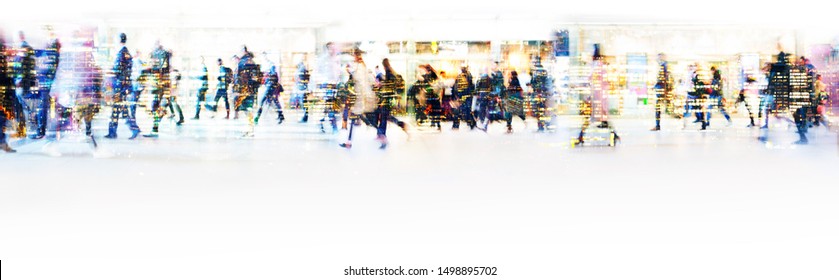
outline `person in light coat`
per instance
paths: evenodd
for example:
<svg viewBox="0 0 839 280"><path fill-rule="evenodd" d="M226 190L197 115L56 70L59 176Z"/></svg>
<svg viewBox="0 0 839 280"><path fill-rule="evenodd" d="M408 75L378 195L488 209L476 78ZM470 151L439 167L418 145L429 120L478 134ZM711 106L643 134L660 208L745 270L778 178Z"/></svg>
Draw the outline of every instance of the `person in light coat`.
<svg viewBox="0 0 839 280"><path fill-rule="evenodd" d="M354 57L355 60L350 69L351 77L352 89L356 97L355 101L350 109L350 119L354 121L349 127L348 140L338 146L346 148L351 148L351 144L354 124L355 120L360 120L368 125L374 126L375 112L378 106L378 99L373 89L373 84L375 83L374 76L367 67L362 57L363 52L360 50L354 50Z"/></svg>

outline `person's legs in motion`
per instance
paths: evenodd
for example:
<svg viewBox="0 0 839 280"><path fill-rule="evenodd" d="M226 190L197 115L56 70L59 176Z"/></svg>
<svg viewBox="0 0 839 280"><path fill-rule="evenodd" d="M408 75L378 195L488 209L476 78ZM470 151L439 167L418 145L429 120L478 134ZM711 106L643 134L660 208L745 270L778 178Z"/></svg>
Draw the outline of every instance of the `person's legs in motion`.
<svg viewBox="0 0 839 280"><path fill-rule="evenodd" d="M585 137L585 132L586 130L589 126L593 118L593 115L592 115L585 118L578 136L575 144L582 144L586 141L584 141Z"/></svg>
<svg viewBox="0 0 839 280"><path fill-rule="evenodd" d="M764 120L764 125L760 128L764 129L768 129L769 117L771 111L774 105L774 97L771 95L763 95L760 99L760 105L758 119L762 118L761 117L761 113Z"/></svg>
<svg viewBox="0 0 839 280"><path fill-rule="evenodd" d="M192 119L199 119L202 106L205 106L205 100L206 96L207 88L200 88L197 95L196 107L195 111L195 115Z"/></svg>
<svg viewBox="0 0 839 280"><path fill-rule="evenodd" d="M152 92L153 95L152 108L151 108L153 116L153 125L152 130L149 134L143 135L146 137L158 137L159 128L159 124L161 119L165 113L166 107L162 106L163 98L161 95L162 94L160 90L156 90Z"/></svg>
<svg viewBox="0 0 839 280"><path fill-rule="evenodd" d="M729 125L732 123L730 115L727 112L725 107L726 107L723 101L722 97L718 97L717 103L716 103L721 113L722 113Z"/></svg>
<svg viewBox="0 0 839 280"><path fill-rule="evenodd" d="M702 125L700 130L706 130L709 123L707 119L706 118L706 114L710 113L709 112L709 100L708 96L704 95L700 98L700 100L699 111L698 116Z"/></svg>
<svg viewBox="0 0 839 280"><path fill-rule="evenodd" d="M178 120L175 125L180 125L184 123L184 118L183 113L179 104L177 101L177 97L175 96L170 96L169 99L170 109L173 106L178 115Z"/></svg>
<svg viewBox="0 0 839 280"><path fill-rule="evenodd" d="M796 144L807 144L808 142L806 135L808 127L807 114L807 107L800 107L794 112L793 117L797 128L797 132L799 136L799 140L793 143Z"/></svg>
<svg viewBox="0 0 839 280"><path fill-rule="evenodd" d="M87 105L81 105L80 112L81 118L84 124L85 128L85 135L89 138L90 142L94 149L98 147L98 146L92 132L92 122L95 115L98 111L98 105L89 104Z"/></svg>
<svg viewBox="0 0 839 280"><path fill-rule="evenodd" d="M743 103L747 111L748 115L750 119L750 124L746 127L753 127L757 124L755 124L755 120L751 105L752 101L745 97L745 95L741 94L739 98L737 103Z"/></svg>
<svg viewBox="0 0 839 280"><path fill-rule="evenodd" d="M655 109L655 127L650 130L653 131L659 131L661 128L660 124L661 120L661 115L662 109L664 105L664 99L662 94L657 92L656 96Z"/></svg>
<svg viewBox="0 0 839 280"><path fill-rule="evenodd" d="M712 103L708 105L709 108L706 114L706 125L710 125L711 112L709 111L713 108L714 109L718 109L723 116L727 120L728 124L731 124L731 120L730 116L726 111L721 96L713 96L715 97L711 97L709 101Z"/></svg>
<svg viewBox="0 0 839 280"><path fill-rule="evenodd" d="M46 91L41 93L40 96L41 98L40 107L38 111L38 137L43 137L46 135L46 131L52 99L49 93L49 87L47 87Z"/></svg>
<svg viewBox="0 0 839 280"><path fill-rule="evenodd" d="M474 115L472 111L472 97L466 97L461 105L458 109L459 113L459 118L464 120L470 129L474 129L476 126Z"/></svg>
<svg viewBox="0 0 839 280"><path fill-rule="evenodd" d="M14 109L16 117L17 124L17 128L16 135L18 138L22 138L26 137L27 132L26 131L26 125L27 115L25 114L24 105L25 104L21 98L13 98L14 102Z"/></svg>
<svg viewBox="0 0 839 280"><path fill-rule="evenodd" d="M273 104L278 115L277 119L278 123L282 123L284 120L284 116L281 103L279 99L279 96L276 96L272 97L269 103L269 104Z"/></svg>
<svg viewBox="0 0 839 280"><path fill-rule="evenodd" d="M439 131L441 128L441 120L443 116L442 115L442 107L439 99L437 98L433 98L428 101L431 107L430 120L431 118L431 126L435 128L436 126Z"/></svg>
<svg viewBox="0 0 839 280"><path fill-rule="evenodd" d="M126 108L125 104L122 103L121 100L116 100L112 108L111 116L108 129L108 134L103 137L111 139L117 138L117 134L118 122L121 116L125 114Z"/></svg>
<svg viewBox="0 0 839 280"><path fill-rule="evenodd" d="M460 107L463 105L459 106L450 106L449 104L449 116L451 117L452 123L452 129L456 130L459 129L460 121L462 117L461 114ZM446 102L449 103L450 105L450 102Z"/></svg>
<svg viewBox="0 0 839 280"><path fill-rule="evenodd" d="M534 112L534 116L536 117L537 123L537 131L545 131L547 128L547 123L545 118L546 106L545 99L541 93L534 96L534 104L533 108Z"/></svg>
<svg viewBox="0 0 839 280"><path fill-rule="evenodd" d="M373 120L377 128L377 140L381 143L380 149L385 149L388 143L386 134L387 126L388 121L390 121L391 116L388 108L382 106L377 109L375 117Z"/></svg>
<svg viewBox="0 0 839 280"><path fill-rule="evenodd" d="M5 129L7 120L7 115L5 111L0 111L0 150L4 150L2 151L9 153L13 153L17 151L13 149L8 145L6 139Z"/></svg>
<svg viewBox="0 0 839 280"><path fill-rule="evenodd" d="M302 107L303 112L303 116L300 121L301 122L307 122L308 120L308 108L309 104L308 99L309 95L307 91L302 94L302 99L298 104L299 107Z"/></svg>
<svg viewBox="0 0 839 280"><path fill-rule="evenodd" d="M230 103L228 93L229 92L225 91L224 92L221 97L222 98L223 98L226 111L226 114L225 119L229 119L230 115Z"/></svg>
<svg viewBox="0 0 839 280"><path fill-rule="evenodd" d="M206 104L205 103L205 108L210 111L215 112L217 111L217 104L221 96L220 94L221 90L217 90L216 94L215 95L212 100Z"/></svg>
<svg viewBox="0 0 839 280"><path fill-rule="evenodd" d="M257 124L258 124L259 118L260 118L264 107L266 102L269 97L268 93L267 95L266 93L262 98L259 103L259 108L257 111L256 115L253 119L254 123Z"/></svg>
<svg viewBox="0 0 839 280"><path fill-rule="evenodd" d="M347 148L347 149L351 148L352 144L351 142L352 140L353 129L355 125L353 124L356 120L356 115L351 115L350 114L349 119L350 124L349 125L348 138L346 142L339 144L340 147Z"/></svg>
<svg viewBox="0 0 839 280"><path fill-rule="evenodd" d="M136 110L139 94L140 96L140 91L132 91L128 99L128 112L129 118L135 120L135 124L136 122Z"/></svg>
<svg viewBox="0 0 839 280"><path fill-rule="evenodd" d="M166 107L169 111L169 118L171 119L175 117L175 109L173 105L172 99L171 97L167 97Z"/></svg>
<svg viewBox="0 0 839 280"><path fill-rule="evenodd" d="M221 98L222 100L223 98L226 111L227 111L226 118L229 118L230 105L229 102L227 91L226 89L217 89L216 96L215 94L214 100L211 105L207 105L207 109L211 110L209 111L217 112L218 107L218 103Z"/></svg>
<svg viewBox="0 0 839 280"><path fill-rule="evenodd" d="M512 112L506 111L508 112L504 112L507 128L507 133L512 133L512 122L513 116Z"/></svg>

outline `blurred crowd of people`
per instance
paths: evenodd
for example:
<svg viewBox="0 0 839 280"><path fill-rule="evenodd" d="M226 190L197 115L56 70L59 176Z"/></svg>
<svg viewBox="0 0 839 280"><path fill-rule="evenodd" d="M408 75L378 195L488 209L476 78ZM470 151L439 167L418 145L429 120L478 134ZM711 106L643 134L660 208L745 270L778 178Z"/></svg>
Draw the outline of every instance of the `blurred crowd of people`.
<svg viewBox="0 0 839 280"><path fill-rule="evenodd" d="M395 124L408 134L412 125L433 130L442 130L442 123L451 123L451 130L459 130L462 123L471 130L487 131L491 123L501 122L511 134L515 117L525 122L529 116L535 120L537 132L552 131L556 125L556 91L553 78L542 64L542 58L537 55L531 56L527 83L523 86L515 69L505 69L496 61L475 76L467 65L462 65L457 74L438 71L430 64L420 64L414 81L408 87L401 74L397 73L386 57L373 69L364 61L365 53L356 45L342 46L327 42L312 72L302 60L297 66L287 108L302 111L300 122L307 123L310 115L319 117L319 127L323 133L347 131L346 139L339 146L352 148L353 127L364 124L375 127L380 148L386 148L388 143L386 135L388 123ZM118 138L119 122L123 119L131 134L128 139L136 139L143 129L137 124L137 109L143 94L148 94L151 101L148 110L153 122L144 137L155 138L159 136L161 122L165 117L176 118L175 126L186 123L177 93L182 81L182 74L170 64L174 53L157 41L147 57L137 50L133 54L126 45L130 37L123 33L117 37L119 43L113 65L98 65L94 59L95 46L91 35L78 30L65 48L48 27L49 43L40 49L29 45L23 32L18 33L20 44L15 47L0 41L0 149L6 152L16 152L8 143L7 127L14 131L13 137L58 141L62 132L83 131L94 150L98 145L91 126L95 116L104 108L111 108L106 139ZM816 69L803 56L793 64L783 51L774 63L767 63L763 75L747 77L734 105L745 105L750 119L749 127L758 127L754 112L767 130L770 115L794 124L801 138L796 144L807 144L807 127L829 124L825 111L827 89ZM224 102L224 119L238 118L241 111L249 122L242 135L250 138L263 113L273 107L278 125L285 121L281 95L284 91L277 66L262 67L247 46L243 46L240 53L227 62L221 58L214 59L218 67L213 97L207 96L210 89L210 75L203 56L200 61L194 119L199 120L203 109L215 117L220 110L219 103ZM728 123L732 122L724 101L722 73L714 67L705 72L697 65L690 66L686 100L680 114L675 111L674 82L665 54L658 54L658 77L653 88L656 94L654 131L661 130L662 113L683 119L685 128L692 115L703 131L710 125L712 111L719 111ZM578 135L573 141L576 146L592 139L605 139L610 146L621 140L609 120L607 69L599 44L595 44L590 64L589 94L580 98L580 114L585 116ZM806 96L796 96L790 85L792 73L804 73ZM395 108L405 108L413 119L408 122L393 115ZM779 78L786 75L786 87ZM407 101L402 105L403 92Z"/></svg>
<svg viewBox="0 0 839 280"><path fill-rule="evenodd" d="M786 53L782 51L775 56L775 61L765 63L758 73L744 75L741 89L734 97L733 108L745 107L749 120L748 128L759 128L763 131L757 140L764 142L768 141L769 119L770 114L777 120L795 126L799 139L793 144L808 144L807 136L808 128L823 126L828 129L830 125L827 109L829 98L828 88L814 65L804 55L794 60ZM727 126L734 124L728 111L723 90L724 79L719 68L712 66L707 72L698 63L691 64L688 69L688 77L683 80L687 95L681 115L677 113L674 107L674 80L669 70L665 55L660 53L658 77L655 87L657 97L656 106L656 123L651 131L661 131L661 119L662 111L668 111L676 118L683 119L683 129L687 127L689 121L699 124L701 130L706 130L710 125L713 111L718 111L725 118Z"/></svg>

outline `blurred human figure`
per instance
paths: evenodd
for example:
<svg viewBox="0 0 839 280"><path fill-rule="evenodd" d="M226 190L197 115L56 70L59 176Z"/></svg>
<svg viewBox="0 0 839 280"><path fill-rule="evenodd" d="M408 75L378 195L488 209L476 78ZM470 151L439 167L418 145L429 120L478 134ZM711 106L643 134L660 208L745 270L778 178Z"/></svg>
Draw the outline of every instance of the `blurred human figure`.
<svg viewBox="0 0 839 280"><path fill-rule="evenodd" d="M421 64L417 69L414 83L409 87L406 93L408 104L405 105L409 111L414 113L414 122L419 125L427 120L427 117L425 112L426 108L425 91L425 86L426 82L424 81L422 73L424 73L425 69Z"/></svg>
<svg viewBox="0 0 839 280"><path fill-rule="evenodd" d="M329 121L333 133L338 131L335 106L338 84L341 83L341 68L338 54L338 50L334 43L330 42L324 46L324 51L318 59L317 70L312 80L318 90L322 92L322 99L324 103L323 116L320 120L320 127L322 132L325 132L324 122ZM307 121L307 115L304 115L304 121Z"/></svg>
<svg viewBox="0 0 839 280"><path fill-rule="evenodd" d="M234 119L238 119L241 103L236 102L242 100L248 96L251 89L251 76L250 76L252 69L245 69L254 65L255 65L254 59L255 57L252 52L248 51L246 46L243 46L241 57L237 56L234 56L234 61L237 66L234 72L233 86L234 98L233 106L234 108ZM255 99L252 105L256 103ZM246 70L248 72L242 72Z"/></svg>
<svg viewBox="0 0 839 280"><path fill-rule="evenodd" d="M668 102L667 98L671 95L672 87L672 79L665 53L659 53L657 58L658 64L658 73L656 83L654 87L654 90L656 94L655 113L655 126L651 131L657 131L661 130L661 115Z"/></svg>
<svg viewBox="0 0 839 280"><path fill-rule="evenodd" d="M101 68L97 64L94 57L94 44L92 36L81 31L77 31L74 35L73 46L70 50L62 53L62 64L57 72L55 88L61 94L57 96L57 101L67 108L73 108L73 116L81 126L80 128L84 133L92 147L96 149L98 145L94 136L92 125L95 116L100 110L103 99L103 76ZM55 142L49 142L44 147L45 151L54 156L61 155L57 150L53 150Z"/></svg>
<svg viewBox="0 0 839 280"><path fill-rule="evenodd" d="M25 34L22 31L18 33L21 43L15 63L16 69L16 76L15 83L16 89L20 91L19 95L21 99L19 103L20 105L18 115L22 117L19 120L18 134L21 138L26 136L26 126L33 117L38 120L42 119L37 114L42 114L42 99L38 91L33 89L36 85L37 74L36 69L35 51L26 40ZM30 137L38 140L43 137L40 133L43 128L40 125L39 121L36 121L35 134Z"/></svg>
<svg viewBox="0 0 839 280"><path fill-rule="evenodd" d="M822 81L822 77L819 73L816 77L814 88L816 95L816 113L814 123L815 126L818 126L822 124L829 129L830 124L826 109L827 103L829 99L829 95L827 89L827 85Z"/></svg>
<svg viewBox="0 0 839 280"><path fill-rule="evenodd" d="M339 83L336 90L334 101L330 102L326 102L325 106L330 106L336 111L341 110L341 129L345 131L348 127L348 123L351 115L350 109L354 105L357 95L354 91L354 80L352 76L354 69L350 63L345 66L345 72L348 78L347 78L345 83ZM324 131L323 127L321 122L321 130Z"/></svg>
<svg viewBox="0 0 839 280"><path fill-rule="evenodd" d="M289 102L289 107L297 109L303 108L303 116L300 121L303 122L308 122L308 108L307 101L309 93L310 74L304 62L302 61L298 63L296 73L294 79L295 86Z"/></svg>
<svg viewBox="0 0 839 280"><path fill-rule="evenodd" d="M548 107L548 100L553 92L553 79L543 67L540 56L535 56L532 61L530 72L531 79L528 84L532 89L533 93L532 95L533 105L532 107L533 113L537 120L537 131L542 132L547 130L550 117L550 111Z"/></svg>
<svg viewBox="0 0 839 280"><path fill-rule="evenodd" d="M486 132L490 122L505 119L501 110L499 96L493 92L489 73L485 72L478 79L477 83L475 84L475 88L478 100L478 109L476 113L477 120L481 122L481 126L478 127L478 129Z"/></svg>
<svg viewBox="0 0 839 280"><path fill-rule="evenodd" d="M708 125L708 119L705 117L708 110L709 101L711 92L711 87L710 83L706 81L705 77L700 75L700 71L698 68L692 79L694 87L693 91L694 95L693 98L694 104L691 106L697 118L694 123L698 122L701 123L701 130L706 130Z"/></svg>
<svg viewBox="0 0 839 280"><path fill-rule="evenodd" d="M262 76L259 65L255 63L253 54L248 50L246 46L243 46L243 54L239 61L234 79L239 93L236 99L234 107L237 115L239 111L245 111L249 122L248 128L242 137L252 137L254 134L255 125L254 110L254 106L256 102L258 90Z"/></svg>
<svg viewBox="0 0 839 280"><path fill-rule="evenodd" d="M136 112L137 104L142 93L145 89L147 80L150 75L150 70L142 59L142 53L137 49L133 58L133 64L132 68L133 72L132 77L133 80L132 85L132 90L127 100L128 102L128 113L132 119L136 120Z"/></svg>
<svg viewBox="0 0 839 280"><path fill-rule="evenodd" d="M789 79L787 78L793 66L790 62L788 56L790 56L781 50L777 56L777 61L773 63L767 63L762 70L765 74L767 81L767 87L761 99L761 109L759 113L764 114L765 122L761 129L761 135L757 139L762 142L769 142L769 115L772 114L775 120L784 121L792 125L797 123L786 116L782 116L778 113L787 106L786 101L776 99L775 96L789 96Z"/></svg>
<svg viewBox="0 0 839 280"><path fill-rule="evenodd" d="M496 61L492 64L491 82L492 90L497 94L495 95L501 96L506 89L505 84L505 79L502 70L498 61Z"/></svg>
<svg viewBox="0 0 839 280"><path fill-rule="evenodd" d="M159 124L161 120L166 114L167 104L163 103L169 101L171 86L171 82L170 78L171 68L170 62L171 56L171 52L163 48L159 41L155 41L155 48L152 52L150 58L151 62L150 73L153 80L151 94L153 95L152 108L151 108L154 120L152 129L149 134L143 135L146 137L157 138L159 131Z"/></svg>
<svg viewBox="0 0 839 280"><path fill-rule="evenodd" d="M595 47L591 63L592 69L590 78L591 94L584 102L585 113L589 114L586 116L575 144L583 144L585 141L585 134L591 122L599 122L596 128L608 129L610 134L610 145L614 145L615 142L620 140L620 138L608 121L608 112L607 91L609 86L606 74L606 65L600 52L599 44L595 44Z"/></svg>
<svg viewBox="0 0 839 280"><path fill-rule="evenodd" d="M258 111L254 119L254 123L257 124L264 108L269 105L274 107L278 114L277 118L278 124L281 124L285 118L283 114L282 106L280 100L280 94L285 91L282 86L275 66L271 66L264 80L265 92L260 102Z"/></svg>
<svg viewBox="0 0 839 280"><path fill-rule="evenodd" d="M708 108L705 113L706 119L705 121L708 126L710 125L711 113L711 109L718 109L723 115L727 121L729 127L732 123L730 116L727 112L725 108L723 90L723 83L721 74L720 70L713 66L710 69L712 77L710 85L709 101Z"/></svg>
<svg viewBox="0 0 839 280"><path fill-rule="evenodd" d="M774 97L770 90L774 87L768 86L767 88L760 91L760 100L758 112L758 120L764 124L759 128L764 129L768 129L769 117L771 111L774 110ZM761 70L764 75L763 76L764 82L769 86L769 78L772 73L773 64L768 62L767 62Z"/></svg>
<svg viewBox="0 0 839 280"><path fill-rule="evenodd" d="M209 76L207 67L203 55L200 58L201 63L200 67L201 69L199 74L198 79L201 83L196 94L196 103L195 116L192 118L196 120L200 119L200 114L201 108L206 105L206 94L208 90Z"/></svg>
<svg viewBox="0 0 839 280"><path fill-rule="evenodd" d="M747 110L750 120L750 124L746 127L754 127L756 126L754 113L752 109L754 100L758 99L759 90L756 85L756 80L752 77L747 77L745 83L742 88L735 103L735 109L740 103L744 104Z"/></svg>
<svg viewBox="0 0 839 280"><path fill-rule="evenodd" d="M476 89L480 97L479 114L483 125L480 129L486 133L489 123L495 121L506 121L506 113L503 104L506 101L501 97L506 96L505 91L503 74L500 70L498 62L494 62L490 69L485 70L485 72L479 79L476 85Z"/></svg>
<svg viewBox="0 0 839 280"><path fill-rule="evenodd" d="M217 112L219 99L223 99L226 111L225 119L229 119L230 113L230 105L228 95L228 89L232 82L233 76L231 68L224 66L222 58L218 58L217 63L219 68L219 72L217 78L216 92L214 100L211 104L206 105L208 110L215 112Z"/></svg>
<svg viewBox="0 0 839 280"><path fill-rule="evenodd" d="M83 83L75 100L77 114L84 123L84 127L85 135L88 136L93 148L97 148L98 146L92 131L92 123L95 116L100 111L102 100L102 72L100 68L96 66L92 51L92 41L85 45L90 47L90 50L86 51L81 54L84 62L75 70L82 69L83 72L81 76Z"/></svg>
<svg viewBox="0 0 839 280"><path fill-rule="evenodd" d="M377 140L381 143L380 148L383 149L387 147L388 143L386 134L388 121L397 124L407 135L407 124L399 120L392 115L392 109L396 99L399 95L399 93L404 92L405 84L402 76L396 73L390 64L389 59L386 58L381 62L384 69L379 82L375 89L378 101L374 123L377 128Z"/></svg>
<svg viewBox="0 0 839 280"><path fill-rule="evenodd" d="M45 78L44 83L46 87L45 89L48 93L50 91L50 87L54 81L59 66L60 58L61 44L56 35L52 27L49 26L45 28L48 30L49 41L44 52L45 61L44 62L45 66L42 73Z"/></svg>
<svg viewBox="0 0 839 280"><path fill-rule="evenodd" d="M452 108L453 114L452 123L453 121L452 129L459 129L459 125L461 120L465 121L468 126L473 129L477 126L473 112L473 100L475 89L472 75L466 66L463 66L454 81L453 87L451 88L453 103Z"/></svg>
<svg viewBox="0 0 839 280"><path fill-rule="evenodd" d="M3 37L1 32L0 35L0 150L1 150L7 153L17 152L9 146L5 132L7 121L16 117L15 108L15 104L17 101L14 90L13 79L9 72L9 60L7 55L7 51Z"/></svg>
<svg viewBox="0 0 839 280"><path fill-rule="evenodd" d="M169 98L168 96L167 101L167 107L169 110L171 115L168 118L173 119L176 112L179 119L175 124L179 126L184 123L184 118L183 113L179 104L178 99L180 92L180 83L182 76L178 70L174 69L171 73L172 73L171 79L172 79Z"/></svg>
<svg viewBox="0 0 839 280"><path fill-rule="evenodd" d="M116 60L113 69L114 78L112 83L114 92L113 105L109 126L108 133L105 137L112 139L117 138L117 130L120 117L126 118L132 132L132 136L128 139L134 139L139 135L140 130L133 115L129 112L129 96L132 92L131 77L133 63L131 54L125 45L127 40L126 34L120 33L119 38L121 47L117 54Z"/></svg>
<svg viewBox="0 0 839 280"><path fill-rule="evenodd" d="M441 100L443 93L443 87L438 74L430 64L426 64L420 67L423 68L422 77L424 89L421 89L425 100L425 114L430 121L431 127L436 127L438 131L442 129L440 123L443 117L443 110Z"/></svg>
<svg viewBox="0 0 839 280"><path fill-rule="evenodd" d="M442 113L443 117L447 120L454 120L456 116L454 116L454 110L459 103L454 105L453 106L453 102L458 102L453 99L452 91L455 81L451 78L451 74L447 73L444 71L439 71L439 77L438 81L440 88L441 98L440 100L442 109Z"/></svg>
<svg viewBox="0 0 839 280"><path fill-rule="evenodd" d="M806 136L809 127L811 126L810 121L816 110L817 98L816 99L817 93L815 90L815 76L816 74L815 67L809 63L809 60L802 56L799 60L796 66L799 72L806 73L806 78L807 86L805 86L803 90L807 91L809 95L799 100L801 107L796 108L793 114L793 119L796 125L799 140L798 140L792 144L803 145L808 144L808 139ZM790 96L790 100L794 97Z"/></svg>
<svg viewBox="0 0 839 280"><path fill-rule="evenodd" d="M51 26L46 27L49 37L49 41L46 47L38 56L43 58L43 67L38 72L38 78L40 102L36 119L37 134L33 138L43 138L46 134L50 112L51 105L53 104L51 93L52 86L55 81L56 73L59 66L61 45Z"/></svg>
<svg viewBox="0 0 839 280"><path fill-rule="evenodd" d="M512 123L513 117L516 116L520 118L526 125L526 117L524 111L524 105L523 90L519 80L517 71L514 70L510 72L510 78L506 90L501 98L505 101L504 108L508 134L513 132Z"/></svg>
<svg viewBox="0 0 839 280"><path fill-rule="evenodd" d="M697 108L700 93L698 91L695 83L698 79L697 73L699 66L697 63L693 63L688 66L687 76L683 79L686 92L684 107L684 111L682 117L683 125L682 129L686 129L687 127L689 117L693 114L695 119L694 124L701 121Z"/></svg>
<svg viewBox="0 0 839 280"><path fill-rule="evenodd" d="M350 69L353 89L355 94L355 99L350 110L350 118L351 122L349 128L348 138L346 142L339 144L339 146L348 149L352 147L353 128L361 122L371 126L376 126L375 122L376 116L375 112L379 104L379 101L372 88L375 78L370 72L362 58L363 51L357 49L353 51L354 61Z"/></svg>

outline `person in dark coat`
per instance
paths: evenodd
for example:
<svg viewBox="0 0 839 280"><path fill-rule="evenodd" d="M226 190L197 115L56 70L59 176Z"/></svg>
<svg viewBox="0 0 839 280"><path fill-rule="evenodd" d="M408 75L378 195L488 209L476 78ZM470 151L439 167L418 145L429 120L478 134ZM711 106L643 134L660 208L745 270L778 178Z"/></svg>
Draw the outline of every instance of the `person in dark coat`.
<svg viewBox="0 0 839 280"><path fill-rule="evenodd" d="M117 135L118 122L121 116L126 118L132 132L132 136L128 139L134 139L139 135L140 131L135 119L129 111L128 102L129 95L131 94L132 88L131 74L132 72L133 59L125 44L128 37L122 32L119 36L121 47L117 55L113 70L114 77L112 82L114 91L114 101L108 133L105 138L115 139Z"/></svg>
<svg viewBox="0 0 839 280"><path fill-rule="evenodd" d="M265 92L260 102L258 111L254 120L254 124L258 123L260 117L265 106L273 106L277 112L278 116L277 115L278 124L281 124L285 118L283 114L282 107L280 100L280 95L284 90L280 82L278 73L275 66L271 66L264 80Z"/></svg>

